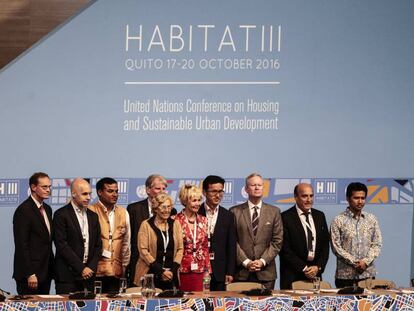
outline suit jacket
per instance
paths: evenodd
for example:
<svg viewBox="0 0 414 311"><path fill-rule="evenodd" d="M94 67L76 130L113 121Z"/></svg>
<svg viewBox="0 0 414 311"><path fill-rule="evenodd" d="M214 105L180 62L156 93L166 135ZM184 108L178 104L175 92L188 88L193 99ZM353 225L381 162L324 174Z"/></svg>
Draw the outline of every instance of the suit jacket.
<svg viewBox="0 0 414 311"><path fill-rule="evenodd" d="M244 203L233 207L229 210L235 215L237 238L237 265L236 280L244 281L248 279L249 271L241 264L247 259L253 260L263 258L267 265L260 271L256 272L257 278L261 281L271 281L275 280L277 275L276 270L275 258L278 254L282 246L283 236L283 229L280 211L278 207L262 203L259 220L258 229L256 236L253 235L253 231L250 212L247 201Z"/></svg>
<svg viewBox="0 0 414 311"><path fill-rule="evenodd" d="M214 259L211 263L213 273L216 280L224 282L226 274L234 276L236 260L236 236L235 223L233 214L223 207L219 206L217 221L215 226L214 233L211 237L210 242L210 251L214 252ZM206 216L206 212L204 202L197 213Z"/></svg>
<svg viewBox="0 0 414 311"><path fill-rule="evenodd" d="M324 213L318 210L312 208L311 212L315 227L316 233L316 240L315 255L313 261L307 261L308 254L306 237L305 232L295 206L294 206L282 213L282 218L284 229L283 246L280 255L280 261L281 265L280 270L280 283L281 289L290 289L292 282L307 279L303 272L305 266L317 265L320 269L319 275L320 277L325 268L329 255L329 232Z"/></svg>
<svg viewBox="0 0 414 311"><path fill-rule="evenodd" d="M139 255L138 246L138 242L137 237L140 226L143 221L149 218L149 210L148 199L146 199L141 201L132 203L127 206L127 210L129 214L130 218L131 236L131 255L129 269L128 269L130 284L134 283L135 270Z"/></svg>
<svg viewBox="0 0 414 311"><path fill-rule="evenodd" d="M88 222L89 244L88 258L86 264L83 263L84 251L84 243L81 228L71 202L56 211L53 219L54 233L54 241L56 249L56 283L69 283L82 279L81 274L84 268L88 267L96 273L98 262L101 257L102 251L102 245L100 227L98 217L93 211L86 209Z"/></svg>
<svg viewBox="0 0 414 311"><path fill-rule="evenodd" d="M130 218L131 234L131 255L129 267L128 272L129 276L130 284L133 284L134 280L135 272L136 265L139 257L138 244L138 239L137 239L140 226L143 221L149 219L150 215L149 212L149 208L148 199L132 203L127 206L127 210L129 214ZM172 208L171 215L177 214L176 208Z"/></svg>
<svg viewBox="0 0 414 311"><path fill-rule="evenodd" d="M141 277L145 275L151 269L152 273L158 275L162 274L163 270L162 263L157 262L157 247L158 243L157 234L154 230L157 230L154 223L154 218L144 221L139 231L139 246L141 250L141 254L136 267L135 284L139 284ZM169 229L169 234L172 238L174 247L172 260L173 262L172 271L174 275L174 282L177 286L179 285L177 272L183 256L183 234L181 226L179 222L172 219L168 219Z"/></svg>
<svg viewBox="0 0 414 311"><path fill-rule="evenodd" d="M30 197L17 207L13 217L13 230L15 247L13 273L13 278L17 281L21 281L26 280L31 274L36 274L39 283L46 281L53 278L54 258L52 247L52 239L42 215L34 200ZM50 206L43 202L44 209L49 220L50 226L52 231L52 211Z"/></svg>

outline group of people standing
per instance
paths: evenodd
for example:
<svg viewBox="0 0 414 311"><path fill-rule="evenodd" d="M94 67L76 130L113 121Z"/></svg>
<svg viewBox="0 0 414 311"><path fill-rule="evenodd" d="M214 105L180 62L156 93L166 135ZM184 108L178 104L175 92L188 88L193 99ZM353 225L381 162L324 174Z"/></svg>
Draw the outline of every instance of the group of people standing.
<svg viewBox="0 0 414 311"><path fill-rule="evenodd" d="M185 291L201 291L203 287L203 277L207 272L210 276L210 290L224 291L228 283L240 281L258 282L273 290L277 276L275 258L280 255L280 289L290 289L293 282L321 277L328 260L330 240L332 249L337 258L336 287L342 287L375 275L374 259L378 257L382 243L380 230L375 216L363 211L368 190L362 183L351 183L346 190L349 207L334 219L329 232L324 213L313 208L313 190L310 184L298 184L294 190L295 205L282 213L279 208L263 202L264 182L260 174L254 173L246 177L245 190L248 197L247 202L232 207L228 210L220 205L225 191L225 181L221 176L210 175L203 180L202 189L194 185L183 185L178 195L183 208L178 214L174 206L174 201L165 191L168 184L162 175L150 175L145 184L148 199L130 204L125 208L118 205L118 185L115 179L106 177L99 180L96 187L99 200L91 206L91 187L86 180L77 177L71 184L71 201L54 213L45 201L50 196L51 184L49 176L44 173L35 173L29 180L31 195L16 209L13 219L13 225L15 248L13 277L19 294L49 294L52 278L56 284L56 293L61 294L92 289L94 280L101 280L103 292L118 291L120 278L128 278L129 286L140 286L142 277L149 273L154 274L155 287L162 289L180 288ZM52 247L52 240L56 249L55 256Z"/></svg>

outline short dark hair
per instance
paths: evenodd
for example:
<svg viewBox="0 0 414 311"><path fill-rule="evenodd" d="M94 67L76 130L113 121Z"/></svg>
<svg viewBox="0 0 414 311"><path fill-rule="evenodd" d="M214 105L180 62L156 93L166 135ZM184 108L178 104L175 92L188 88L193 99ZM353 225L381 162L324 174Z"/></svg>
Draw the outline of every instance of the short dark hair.
<svg viewBox="0 0 414 311"><path fill-rule="evenodd" d="M221 177L216 175L209 175L203 180L202 187L204 191L207 191L208 189L210 184L214 184L219 183L223 185L224 186L225 181L226 180Z"/></svg>
<svg viewBox="0 0 414 311"><path fill-rule="evenodd" d="M29 186L33 185L35 186L39 183L39 179L41 178L45 178L46 177L50 179L50 178L47 173L41 172L36 172L30 177L29 182Z"/></svg>
<svg viewBox="0 0 414 311"><path fill-rule="evenodd" d="M298 195L298 190L299 184L297 184L294 188L294 197L297 197Z"/></svg>
<svg viewBox="0 0 414 311"><path fill-rule="evenodd" d="M365 193L365 197L367 197L368 191L367 187L365 184L358 182L352 182L347 186L346 193L346 197L349 198L352 196L353 192L360 191L366 192Z"/></svg>
<svg viewBox="0 0 414 311"><path fill-rule="evenodd" d="M99 180L96 185L96 189L97 191L102 190L104 189L104 185L107 184L109 185L113 184L117 184L117 181L115 179L108 177L104 177Z"/></svg>

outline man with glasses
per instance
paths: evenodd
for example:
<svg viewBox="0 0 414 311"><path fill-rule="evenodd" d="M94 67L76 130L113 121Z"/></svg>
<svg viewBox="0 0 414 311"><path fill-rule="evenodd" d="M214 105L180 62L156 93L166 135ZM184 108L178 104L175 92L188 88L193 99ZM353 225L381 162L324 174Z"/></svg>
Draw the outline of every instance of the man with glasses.
<svg viewBox="0 0 414 311"><path fill-rule="evenodd" d="M198 213L206 217L208 221L208 230L209 250L212 272L210 286L210 290L215 291L226 291L225 285L232 282L234 277L236 257L236 234L233 214L223 207L220 204L224 194L224 188L225 180L219 176L209 175L203 180L203 194L205 198L205 202L201 206Z"/></svg>
<svg viewBox="0 0 414 311"><path fill-rule="evenodd" d="M46 173L38 172L30 176L29 183L31 194L23 203L19 205L14 214L13 221L13 228L15 249L14 260L14 268L13 277L16 282L18 294L22 295L31 294L49 294L51 281L53 277L54 259L52 248L52 208L43 201L50 197L51 187L51 182L49 177Z"/></svg>
<svg viewBox="0 0 414 311"><path fill-rule="evenodd" d="M139 257L139 254L137 244L137 237L140 226L143 221L150 218L153 214L152 211L152 199L159 193L164 192L168 185L166 179L161 175L157 174L153 174L147 177L145 184L146 192L148 197L141 201L132 203L127 206L127 210L129 214L130 218L131 234L131 254L128 277L130 286L134 286L135 267ZM172 208L171 215L177 214L176 208Z"/></svg>

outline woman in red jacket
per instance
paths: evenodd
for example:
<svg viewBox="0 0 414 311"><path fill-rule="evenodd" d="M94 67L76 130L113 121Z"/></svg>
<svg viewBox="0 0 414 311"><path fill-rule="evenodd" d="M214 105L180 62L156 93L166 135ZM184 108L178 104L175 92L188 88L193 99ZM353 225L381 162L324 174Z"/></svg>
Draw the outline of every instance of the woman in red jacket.
<svg viewBox="0 0 414 311"><path fill-rule="evenodd" d="M180 189L179 198L184 208L175 218L181 224L183 232L184 253L180 269L180 289L184 291L202 291L203 287L202 283L203 279L203 275L206 270L211 274L207 229L208 226L206 217L197 214L200 207L202 196L201 190L197 187L193 185L185 185Z"/></svg>

